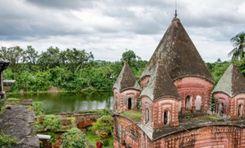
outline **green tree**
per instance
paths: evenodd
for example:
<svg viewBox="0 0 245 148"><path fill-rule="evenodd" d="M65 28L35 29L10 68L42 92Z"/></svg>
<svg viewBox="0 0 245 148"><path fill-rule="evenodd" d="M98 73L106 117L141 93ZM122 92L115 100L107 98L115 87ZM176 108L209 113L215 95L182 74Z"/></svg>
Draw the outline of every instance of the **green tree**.
<svg viewBox="0 0 245 148"><path fill-rule="evenodd" d="M128 62L128 63L131 67L133 64L134 63L138 60L142 59L141 58L137 56L133 50L126 49L126 50L127 51L123 52L121 60L122 62L126 61L124 62Z"/></svg>
<svg viewBox="0 0 245 148"><path fill-rule="evenodd" d="M63 64L67 64L69 69L75 72L79 70L80 68L84 66L84 64L90 61L91 60L93 60L93 54L91 52L89 53L84 50L79 50L75 48L71 49L68 49L62 52L61 52L60 56L62 63Z"/></svg>
<svg viewBox="0 0 245 148"><path fill-rule="evenodd" d="M53 48L52 46L48 48L47 51L46 51L42 53L37 61L37 62L41 67L45 69L52 68L57 67L55 66L60 66L60 49L57 47Z"/></svg>
<svg viewBox="0 0 245 148"><path fill-rule="evenodd" d="M24 53L23 49L18 46L14 47L9 47L11 48L1 47L0 52L0 58L9 62L10 62L10 66L12 69L14 73L14 77L15 79L16 75L18 75L22 66L21 67L20 63L23 62L23 57Z"/></svg>
<svg viewBox="0 0 245 148"><path fill-rule="evenodd" d="M27 46L27 49L24 51L23 62L30 64L34 64L32 65L36 64L38 57L38 52L31 46Z"/></svg>
<svg viewBox="0 0 245 148"><path fill-rule="evenodd" d="M229 55L233 57L231 58L234 60L240 60L244 58L245 56L245 33L243 32L241 32L231 39L232 43L233 43L234 49L231 51L230 51Z"/></svg>

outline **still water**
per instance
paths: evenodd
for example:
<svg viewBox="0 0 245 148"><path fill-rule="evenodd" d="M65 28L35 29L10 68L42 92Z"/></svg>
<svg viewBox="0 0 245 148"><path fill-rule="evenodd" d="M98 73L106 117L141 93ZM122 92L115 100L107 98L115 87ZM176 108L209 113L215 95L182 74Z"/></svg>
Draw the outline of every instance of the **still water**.
<svg viewBox="0 0 245 148"><path fill-rule="evenodd" d="M86 94L66 93L61 93L55 94L45 93L32 95L28 94L22 95L9 95L6 97L10 98L31 99L34 101L32 102L39 101L43 103L43 105L46 114L52 113L71 112L85 111L100 109L112 109L113 99L112 94L108 92L95 92L97 93Z"/></svg>

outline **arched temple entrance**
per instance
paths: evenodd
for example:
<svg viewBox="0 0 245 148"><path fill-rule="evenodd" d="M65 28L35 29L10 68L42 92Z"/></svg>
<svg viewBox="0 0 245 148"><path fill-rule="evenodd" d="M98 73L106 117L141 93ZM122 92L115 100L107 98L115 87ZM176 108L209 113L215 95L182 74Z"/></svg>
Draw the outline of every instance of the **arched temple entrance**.
<svg viewBox="0 0 245 148"><path fill-rule="evenodd" d="M239 104L238 109L238 117L242 117L243 115L243 104Z"/></svg>
<svg viewBox="0 0 245 148"><path fill-rule="evenodd" d="M132 98L128 98L128 109L130 110L132 107Z"/></svg>
<svg viewBox="0 0 245 148"><path fill-rule="evenodd" d="M163 123L164 125L168 125L170 120L170 115L169 111L164 111L163 116Z"/></svg>

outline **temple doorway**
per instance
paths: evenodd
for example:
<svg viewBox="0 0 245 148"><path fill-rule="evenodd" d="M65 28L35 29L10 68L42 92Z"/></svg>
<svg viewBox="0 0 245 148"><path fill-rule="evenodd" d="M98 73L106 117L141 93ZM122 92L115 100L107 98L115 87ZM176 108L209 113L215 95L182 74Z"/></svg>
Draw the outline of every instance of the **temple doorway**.
<svg viewBox="0 0 245 148"><path fill-rule="evenodd" d="M238 117L242 117L243 115L243 105L241 104L239 104L238 109Z"/></svg>
<svg viewBox="0 0 245 148"><path fill-rule="evenodd" d="M128 98L128 109L130 110L132 107L132 98Z"/></svg>
<svg viewBox="0 0 245 148"><path fill-rule="evenodd" d="M225 110L224 103L222 101L220 104L219 102L218 109L218 114L221 116L223 116L225 112Z"/></svg>
<svg viewBox="0 0 245 148"><path fill-rule="evenodd" d="M164 111L163 117L163 121L164 125L168 125L169 123L169 117L170 119L169 111Z"/></svg>

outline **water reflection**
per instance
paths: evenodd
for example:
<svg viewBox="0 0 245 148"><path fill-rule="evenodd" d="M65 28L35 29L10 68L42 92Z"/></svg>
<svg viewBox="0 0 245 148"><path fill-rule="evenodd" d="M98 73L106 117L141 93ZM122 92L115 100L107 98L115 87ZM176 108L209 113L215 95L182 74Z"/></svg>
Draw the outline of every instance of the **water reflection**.
<svg viewBox="0 0 245 148"><path fill-rule="evenodd" d="M112 100L113 102L112 94L107 92L102 92L104 93L99 92L101 93L83 94L68 93L48 94L38 94L32 95L28 94L22 95L9 95L6 97L11 97L25 99L33 99L33 101L39 101L43 103L44 104L44 108L46 113L53 113L70 112L74 112L91 110L102 109L112 109Z"/></svg>

